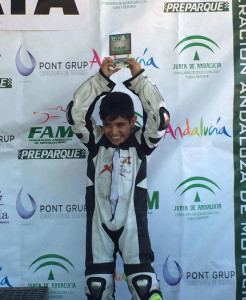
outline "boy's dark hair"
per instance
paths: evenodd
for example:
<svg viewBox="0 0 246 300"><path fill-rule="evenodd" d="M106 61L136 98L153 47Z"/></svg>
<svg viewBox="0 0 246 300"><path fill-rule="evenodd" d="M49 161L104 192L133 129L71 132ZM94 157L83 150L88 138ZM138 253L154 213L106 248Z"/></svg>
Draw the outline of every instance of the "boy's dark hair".
<svg viewBox="0 0 246 300"><path fill-rule="evenodd" d="M131 98L128 94L120 92L113 92L108 94L102 99L100 107L99 113L101 120L106 121L113 121L119 117L121 117L131 121L134 115L134 106L133 102Z"/></svg>

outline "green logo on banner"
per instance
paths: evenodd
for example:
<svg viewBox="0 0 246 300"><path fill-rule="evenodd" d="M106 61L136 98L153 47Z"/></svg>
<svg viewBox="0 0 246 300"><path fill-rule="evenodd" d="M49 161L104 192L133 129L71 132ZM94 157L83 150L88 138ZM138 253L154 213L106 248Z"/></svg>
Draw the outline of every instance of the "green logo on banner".
<svg viewBox="0 0 246 300"><path fill-rule="evenodd" d="M12 79L10 78L0 78L0 88L12 88Z"/></svg>
<svg viewBox="0 0 246 300"><path fill-rule="evenodd" d="M147 200L149 211L149 212L153 210L154 209L159 209L159 191L154 191L152 195L152 197L150 197L149 191L147 194Z"/></svg>
<svg viewBox="0 0 246 300"><path fill-rule="evenodd" d="M86 150L84 149L21 149L19 150L18 151L18 159L24 160L29 159L82 159L86 158Z"/></svg>
<svg viewBox="0 0 246 300"><path fill-rule="evenodd" d="M206 1L208 2L165 2L164 4L164 8L163 12L166 13L203 13L222 12L228 12L229 10L229 1L214 1L210 2Z"/></svg>
<svg viewBox="0 0 246 300"><path fill-rule="evenodd" d="M49 289L50 298L54 298L54 294L59 294L66 295L68 294L72 296L75 292L77 287L76 282L66 281L63 273L58 271L63 270L69 273L69 269L75 269L75 268L71 261L65 257L57 254L48 254L41 256L34 260L31 264L28 269L35 268L33 272L34 274L38 271L42 269L49 269L48 279L45 283L44 279L37 282L29 282L27 287L48 287ZM56 275L56 280L54 274L57 270ZM62 282L61 280L62 275ZM60 298L62 297L57 297Z"/></svg>
<svg viewBox="0 0 246 300"><path fill-rule="evenodd" d="M192 35L184 38L178 42L175 46L173 50L178 52L179 50L179 55L188 50L188 54L193 53L192 61L187 55L182 55L182 61L179 57L177 63L174 63L173 67L174 75L183 76L187 79L207 79L211 76L220 73L222 66L222 62L215 61L211 61L212 57L208 54L212 54L217 61L218 57L218 50L220 50L219 45L215 41L208 37L200 35ZM209 61L206 60L209 59Z"/></svg>
<svg viewBox="0 0 246 300"><path fill-rule="evenodd" d="M69 273L68 269L66 265L69 265L73 267L74 268L73 264L66 258L62 256L55 254L48 254L46 255L40 256L40 257L33 261L31 265L29 266L29 270L33 265L38 264L38 265L34 271L34 273L38 271L40 269L49 266L61 268L68 272ZM51 270L48 277L48 280L54 280L54 278L53 271Z"/></svg>
<svg viewBox="0 0 246 300"><path fill-rule="evenodd" d="M195 47L208 49L210 51L214 53L213 47L217 47L219 50L219 48L218 44L211 39L207 37L199 35L191 35L193 36L189 36L183 39L175 46L174 50L177 48L182 45L182 49L180 50L179 54L188 49L191 48ZM193 60L196 61L200 60L200 58L198 52L196 51L194 55L194 56Z"/></svg>
<svg viewBox="0 0 246 300"><path fill-rule="evenodd" d="M32 127L30 130L28 137L29 141L34 143L35 144L57 144L66 143L70 141L72 141L73 133L71 126L59 126L57 127L47 126L45 127Z"/></svg>
<svg viewBox="0 0 246 300"><path fill-rule="evenodd" d="M208 190L209 191L214 194L215 194L214 190L207 184L210 184L213 188L213 186L218 188L219 189L220 189L218 185L213 181L205 177L195 176L197 177L191 177L184 181L177 187L175 191L176 191L184 185L186 184L190 184L181 192L180 196L184 194L186 192L191 189L199 189L199 188ZM197 191L196 196L194 202L200 202L200 198Z"/></svg>
<svg viewBox="0 0 246 300"><path fill-rule="evenodd" d="M233 51L234 57L234 81L233 130L234 128L233 137L234 179L234 210L235 250L236 276L236 300L241 300L245 299L246 291L246 220L246 149L245 145L246 135L246 111L245 107L246 91L246 66L245 59L246 49L245 42L246 20L246 0L240 1L233 1L233 17L234 47Z"/></svg>
<svg viewBox="0 0 246 300"><path fill-rule="evenodd" d="M188 204L186 199L190 196L186 196L184 204L180 205L175 205L174 209L173 209L175 216L184 217L188 218L186 220L191 220L208 219L210 215L217 215L222 208L222 205L219 203L204 203L204 194L203 197L203 202L200 194L201 190L205 190L215 195L215 189L220 190L220 187L213 181L208 178L199 176L195 176L187 179L182 182L178 186L175 190L176 191L182 188L180 196L184 195L186 193L191 190L195 190L195 194L193 202L195 204Z"/></svg>

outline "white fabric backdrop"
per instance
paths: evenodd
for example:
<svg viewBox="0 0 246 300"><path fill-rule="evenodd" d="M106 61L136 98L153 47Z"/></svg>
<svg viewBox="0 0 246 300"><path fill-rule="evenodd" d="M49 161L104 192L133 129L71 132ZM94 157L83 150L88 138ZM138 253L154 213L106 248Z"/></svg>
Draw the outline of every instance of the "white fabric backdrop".
<svg viewBox="0 0 246 300"><path fill-rule="evenodd" d="M192 12L164 11L164 1L156 0L126 1L75 1L79 15L64 15L61 8L53 8L49 15L34 15L35 1L26 1L26 15L11 15L11 4L0 1L3 12L0 23L0 91L1 95L0 126L0 220L2 249L0 253L0 286L29 286L48 285L50 289L50 299L84 299L85 211L84 201L86 164L86 152L84 147L70 131L64 111L76 88L91 75L97 72L104 57L108 56L108 35L113 32L130 32L132 36L132 56L138 60L155 83L164 97L171 115L171 122L158 148L151 157L148 170L149 212L149 227L152 244L155 254L155 266L165 299L169 300L218 299L235 300L236 283L234 243L233 102L234 81L232 1L228 1L228 9L212 12L195 10L196 2ZM130 299L120 257L117 262L116 289L116 299ZM124 69L111 77L117 83L116 90L125 90L121 82L130 77L129 70ZM132 95L138 115L142 113L137 98ZM211 5L225 2L206 2Z"/></svg>

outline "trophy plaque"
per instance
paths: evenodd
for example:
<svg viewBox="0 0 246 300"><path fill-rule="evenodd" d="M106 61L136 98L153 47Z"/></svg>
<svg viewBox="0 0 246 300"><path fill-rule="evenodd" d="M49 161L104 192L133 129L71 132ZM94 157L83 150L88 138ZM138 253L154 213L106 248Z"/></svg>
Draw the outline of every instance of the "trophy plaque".
<svg viewBox="0 0 246 300"><path fill-rule="evenodd" d="M117 66L121 66L122 67L126 66L124 62L127 58L128 59L131 53L131 33L125 33L123 34L113 34L109 35L109 55L114 57L114 62Z"/></svg>

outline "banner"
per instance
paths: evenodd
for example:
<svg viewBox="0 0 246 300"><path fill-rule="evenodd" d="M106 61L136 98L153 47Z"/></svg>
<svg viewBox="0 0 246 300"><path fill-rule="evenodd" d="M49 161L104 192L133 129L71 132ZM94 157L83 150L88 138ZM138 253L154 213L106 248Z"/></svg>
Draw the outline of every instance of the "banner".
<svg viewBox="0 0 246 300"><path fill-rule="evenodd" d="M159 279L164 299L170 300L205 299L246 300L245 225L244 219L246 198L245 179L245 81L245 25L246 3L242 1L169 1L151 0L29 1L8 1L0 1L0 92L1 96L0 125L0 219L2 250L0 254L0 287L26 287L49 286L49 299L62 299L67 300L86 299L84 294L85 224L86 215L85 196L87 157L88 151L73 133L66 119L66 107L71 100L76 89L87 79L98 71L104 58L109 56L109 35L125 33L131 34L131 57L135 58L158 88L164 98L171 116L171 120L157 148L153 153L148 164L148 214L150 238L155 256L154 266ZM142 109L138 97L125 89L122 82L131 77L129 69L124 68L110 77L116 84L115 91L123 91L129 94L134 102L138 125L142 124ZM116 288L116 299L131 299L121 258L118 254L115 276ZM100 99L93 114L97 122L101 124L98 114Z"/></svg>
<svg viewBox="0 0 246 300"><path fill-rule="evenodd" d="M235 220L235 255L237 274L237 299L246 299L246 265L245 256L246 252L245 241L246 243L245 234L245 208L246 210L245 201L245 149L245 115L245 76L246 72L245 67L245 45L244 40L245 38L244 33L245 31L246 1L239 1L234 3L234 65L235 71L234 102L234 166L235 178L234 182Z"/></svg>
<svg viewBox="0 0 246 300"><path fill-rule="evenodd" d="M3 1L0 1L0 30L86 30L89 26L89 0L77 1L79 0L62 0L58 1L54 0L17 0Z"/></svg>

